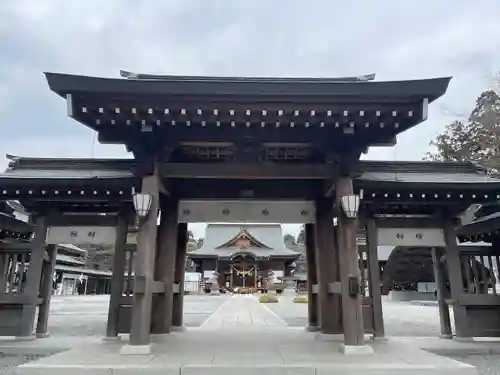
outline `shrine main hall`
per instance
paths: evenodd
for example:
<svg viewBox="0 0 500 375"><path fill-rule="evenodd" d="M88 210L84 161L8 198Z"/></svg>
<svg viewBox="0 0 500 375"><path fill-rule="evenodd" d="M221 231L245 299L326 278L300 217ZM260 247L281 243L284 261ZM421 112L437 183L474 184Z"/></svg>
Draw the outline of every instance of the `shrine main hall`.
<svg viewBox="0 0 500 375"><path fill-rule="evenodd" d="M394 147L398 135L415 127L427 119L429 106L446 92L450 78L381 82L370 76L331 78L266 78L166 76L121 72L122 78L103 78L57 73L45 73L50 90L60 97L61 107L74 122L94 130L101 144L123 145L133 158L125 159L76 159L11 156L10 166L0 177L0 199L18 201L30 215L30 224L15 240L1 241L3 270L17 266L18 259L30 260L23 287L0 295L0 330L16 336L46 335L52 284L54 244L80 242L114 245L113 275L106 333L108 340L129 333L121 354L151 353L151 335L183 330L183 290L188 223L304 223L308 279L308 330L343 335L343 353L371 353L364 337L365 332L383 338L384 332L377 245L428 246L445 253L452 297L446 300L443 286L439 286L440 268L436 268L442 335L452 335L448 305L451 301L457 337L500 335L498 316L498 295L479 295L464 287L461 263L469 258L457 248L456 231L459 215L473 204L485 204L500 199L500 180L488 176L482 168L466 163L396 162L360 161L361 156L372 147ZM254 233L234 233L230 240L266 246ZM127 246L127 232L137 229L137 246ZM366 245L358 246L356 239L360 229L366 233ZM282 262L292 261L294 254Z"/></svg>

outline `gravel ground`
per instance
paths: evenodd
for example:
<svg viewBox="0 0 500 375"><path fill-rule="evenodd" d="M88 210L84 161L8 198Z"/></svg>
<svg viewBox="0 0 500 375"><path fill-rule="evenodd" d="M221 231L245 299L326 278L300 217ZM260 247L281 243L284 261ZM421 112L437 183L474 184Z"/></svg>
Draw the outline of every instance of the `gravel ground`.
<svg viewBox="0 0 500 375"><path fill-rule="evenodd" d="M387 336L417 337L438 336L440 332L439 318L437 306L427 306L413 305L408 302L392 302L383 296L383 307L385 330ZM269 304L267 305L277 314L290 326L307 326L307 304L297 303L292 303L292 296L280 296L280 302L276 304Z"/></svg>
<svg viewBox="0 0 500 375"><path fill-rule="evenodd" d="M67 297L54 297L51 302L51 308L49 318L49 331L52 336L105 336L107 313L109 301L109 296L69 296ZM184 302L184 324L187 326L200 326L210 315L214 313L227 297L223 296L191 295L186 295Z"/></svg>

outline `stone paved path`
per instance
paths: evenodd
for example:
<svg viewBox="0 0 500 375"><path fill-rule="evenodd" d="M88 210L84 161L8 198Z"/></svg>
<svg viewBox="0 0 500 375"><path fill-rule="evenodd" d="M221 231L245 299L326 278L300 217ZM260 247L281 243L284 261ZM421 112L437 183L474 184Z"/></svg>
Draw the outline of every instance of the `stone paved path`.
<svg viewBox="0 0 500 375"><path fill-rule="evenodd" d="M247 327L268 326L279 327L286 326L286 323L275 313L265 305L260 303L256 297L248 295L233 295L225 302L220 306L218 310L203 323L201 327L205 329L225 328L245 326Z"/></svg>

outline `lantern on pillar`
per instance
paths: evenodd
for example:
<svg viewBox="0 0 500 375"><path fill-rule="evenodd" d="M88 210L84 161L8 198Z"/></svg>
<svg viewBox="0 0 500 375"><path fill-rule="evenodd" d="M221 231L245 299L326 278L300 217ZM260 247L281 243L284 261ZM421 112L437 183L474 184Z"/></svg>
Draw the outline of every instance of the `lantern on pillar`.
<svg viewBox="0 0 500 375"><path fill-rule="evenodd" d="M135 193L133 196L133 202L134 208L140 222L142 222L146 219L149 214L152 205L152 201L153 197L151 194L143 193Z"/></svg>
<svg viewBox="0 0 500 375"><path fill-rule="evenodd" d="M344 212L347 218L354 219L356 218L359 210L360 202L360 196L358 195L347 195L341 197L341 205Z"/></svg>

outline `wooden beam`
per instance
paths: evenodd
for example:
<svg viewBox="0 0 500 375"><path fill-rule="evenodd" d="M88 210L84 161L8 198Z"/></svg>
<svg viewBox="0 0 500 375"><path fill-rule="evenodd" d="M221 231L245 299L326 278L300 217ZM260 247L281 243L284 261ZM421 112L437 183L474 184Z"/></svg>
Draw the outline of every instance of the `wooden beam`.
<svg viewBox="0 0 500 375"><path fill-rule="evenodd" d="M321 181L317 180L312 181L302 180L281 180L278 185L275 180L255 180L250 184L244 180L233 180L199 179L194 183L188 180L173 182L170 190L174 196L180 199L258 199L262 200L269 199L291 199L310 200L314 199L322 194L322 186Z"/></svg>
<svg viewBox="0 0 500 375"><path fill-rule="evenodd" d="M375 218L376 226L378 228L440 228L442 225L442 219L430 216L424 217L379 217Z"/></svg>
<svg viewBox="0 0 500 375"><path fill-rule="evenodd" d="M481 295L471 294L467 294L463 293L458 299L458 304L462 306L473 306L477 307L482 306L496 306L500 305L500 296L496 295L489 295L485 294Z"/></svg>
<svg viewBox="0 0 500 375"><path fill-rule="evenodd" d="M106 215L90 214L81 215L77 214L73 215L67 215L56 213L52 213L47 216L47 224L50 228L50 226L116 226L118 221L118 215Z"/></svg>
<svg viewBox="0 0 500 375"><path fill-rule="evenodd" d="M298 179L321 180L333 178L336 174L336 170L329 165L315 164L286 164L264 163L237 163L219 164L189 163L162 163L159 168L161 177L166 178L193 179L191 178L206 179L242 179L253 180L263 179L267 180L272 179L278 180L285 179Z"/></svg>
<svg viewBox="0 0 500 375"><path fill-rule="evenodd" d="M31 252L33 247L32 243L28 242L25 243L21 242L12 243L4 242L6 243L0 242L0 251L24 252Z"/></svg>

